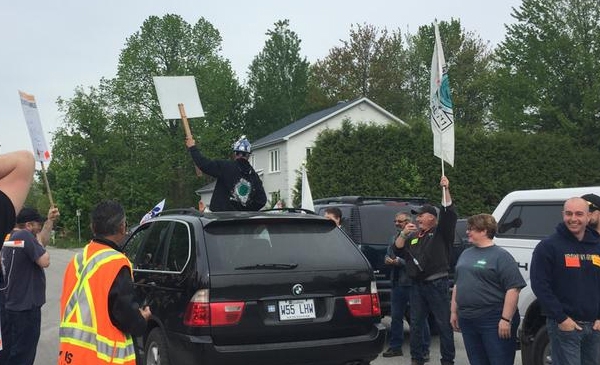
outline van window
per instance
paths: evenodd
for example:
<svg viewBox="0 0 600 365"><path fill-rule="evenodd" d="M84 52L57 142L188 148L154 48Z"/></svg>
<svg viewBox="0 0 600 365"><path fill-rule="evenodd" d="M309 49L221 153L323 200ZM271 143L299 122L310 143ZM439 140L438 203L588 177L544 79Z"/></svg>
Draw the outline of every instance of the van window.
<svg viewBox="0 0 600 365"><path fill-rule="evenodd" d="M521 202L514 204L508 208L505 214L499 222L497 236L507 238L528 238L541 239L553 233L557 224L562 221L562 209L564 202L539 203L531 203Z"/></svg>

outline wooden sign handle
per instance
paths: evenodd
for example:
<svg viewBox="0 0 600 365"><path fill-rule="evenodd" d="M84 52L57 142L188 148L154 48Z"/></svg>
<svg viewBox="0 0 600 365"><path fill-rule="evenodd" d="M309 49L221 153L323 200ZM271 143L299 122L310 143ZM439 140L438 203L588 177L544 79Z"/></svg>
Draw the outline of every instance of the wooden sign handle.
<svg viewBox="0 0 600 365"><path fill-rule="evenodd" d="M192 139L192 136L191 131L187 117L185 111L184 104L179 102L178 106L185 134L187 139ZM202 173L200 169L194 163L195 170L198 177L202 176Z"/></svg>
<svg viewBox="0 0 600 365"><path fill-rule="evenodd" d="M55 207L52 194L47 177L45 166L43 161L40 161L42 169L42 174L45 185L45 186L47 190L49 201L51 207Z"/></svg>

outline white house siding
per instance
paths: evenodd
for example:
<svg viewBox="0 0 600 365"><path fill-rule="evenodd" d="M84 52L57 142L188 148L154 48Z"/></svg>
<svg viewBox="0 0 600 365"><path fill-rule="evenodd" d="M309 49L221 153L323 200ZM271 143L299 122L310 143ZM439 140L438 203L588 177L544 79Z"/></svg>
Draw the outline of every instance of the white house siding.
<svg viewBox="0 0 600 365"><path fill-rule="evenodd" d="M263 181L267 194L274 191L280 190L282 198L288 206L292 206L293 191L297 177L297 173L306 159L306 147L313 147L317 137L324 129L340 129L344 120L348 119L354 124L363 123L367 123L379 125L384 125L397 122L391 121L389 117L366 102L363 102L347 110L324 121L297 133L289 136L288 140L277 144L263 147L255 151L255 158L257 162L258 168L264 168ZM281 168L279 173L269 173L269 156L268 152L274 148L280 148ZM308 176L310 183L310 170Z"/></svg>

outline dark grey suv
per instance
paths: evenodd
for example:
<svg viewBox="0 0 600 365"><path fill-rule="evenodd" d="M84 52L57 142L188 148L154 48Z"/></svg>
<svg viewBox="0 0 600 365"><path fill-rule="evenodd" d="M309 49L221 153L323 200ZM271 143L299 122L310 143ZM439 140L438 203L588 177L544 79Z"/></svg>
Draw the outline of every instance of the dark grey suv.
<svg viewBox="0 0 600 365"><path fill-rule="evenodd" d="M368 263L357 247L333 223L315 215L280 211L258 212L200 213L192 209L165 212L136 229L127 241L125 250L134 267L134 283L139 299L149 302L153 315L144 338L142 358L145 364L366 364L377 357L385 344L385 326L380 323L380 310L376 284Z"/></svg>

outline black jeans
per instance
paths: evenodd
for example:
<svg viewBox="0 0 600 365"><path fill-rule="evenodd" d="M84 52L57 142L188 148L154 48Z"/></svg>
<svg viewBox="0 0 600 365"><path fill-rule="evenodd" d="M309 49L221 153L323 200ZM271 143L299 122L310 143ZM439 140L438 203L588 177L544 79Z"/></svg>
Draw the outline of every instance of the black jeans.
<svg viewBox="0 0 600 365"><path fill-rule="evenodd" d="M5 313L2 317L4 321L2 324L3 335L8 337L4 343L6 347L3 351L8 351L4 355L6 364L15 365L33 365L35 359L37 347L40 335L41 319L41 307L25 311L13 311L5 309Z"/></svg>

